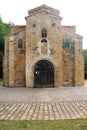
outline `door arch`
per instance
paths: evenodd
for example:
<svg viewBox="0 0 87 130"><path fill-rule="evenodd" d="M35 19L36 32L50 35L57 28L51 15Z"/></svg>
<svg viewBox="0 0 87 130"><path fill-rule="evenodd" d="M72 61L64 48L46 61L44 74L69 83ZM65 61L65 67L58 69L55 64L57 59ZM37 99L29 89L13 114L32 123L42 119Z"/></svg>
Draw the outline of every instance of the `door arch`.
<svg viewBox="0 0 87 130"><path fill-rule="evenodd" d="M35 64L34 69L34 86L37 87L54 87L54 67L52 63L47 60L40 60L39 62Z"/></svg>

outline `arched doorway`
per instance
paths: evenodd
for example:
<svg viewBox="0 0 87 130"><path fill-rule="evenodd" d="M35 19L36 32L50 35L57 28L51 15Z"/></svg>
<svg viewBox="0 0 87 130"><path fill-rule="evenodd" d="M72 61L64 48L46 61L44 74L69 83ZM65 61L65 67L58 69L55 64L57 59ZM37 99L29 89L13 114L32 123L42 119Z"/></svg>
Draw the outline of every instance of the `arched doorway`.
<svg viewBox="0 0 87 130"><path fill-rule="evenodd" d="M39 62L35 64L34 69L34 86L37 87L54 87L54 68L52 63L46 60L40 60Z"/></svg>

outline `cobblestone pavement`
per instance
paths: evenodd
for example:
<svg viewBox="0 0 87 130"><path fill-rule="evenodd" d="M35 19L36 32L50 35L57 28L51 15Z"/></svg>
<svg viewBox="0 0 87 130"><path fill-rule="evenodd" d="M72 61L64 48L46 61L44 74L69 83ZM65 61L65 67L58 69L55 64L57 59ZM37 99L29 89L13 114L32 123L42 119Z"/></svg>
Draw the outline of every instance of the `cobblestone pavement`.
<svg viewBox="0 0 87 130"><path fill-rule="evenodd" d="M51 120L66 119L85 118L87 118L87 81L85 81L85 85L82 87L69 87L51 88L12 88L7 88L2 86L2 83L0 83L0 120L4 119L4 120L8 119L6 120Z"/></svg>
<svg viewBox="0 0 87 130"><path fill-rule="evenodd" d="M83 101L79 102L78 101L72 102L68 102L68 101L66 102L38 102L40 103L34 102L28 103L18 102L20 103L12 102L1 102L0 105L0 119L11 120L31 120L29 119L34 120L50 120L67 119L83 118L87 118L87 101Z"/></svg>

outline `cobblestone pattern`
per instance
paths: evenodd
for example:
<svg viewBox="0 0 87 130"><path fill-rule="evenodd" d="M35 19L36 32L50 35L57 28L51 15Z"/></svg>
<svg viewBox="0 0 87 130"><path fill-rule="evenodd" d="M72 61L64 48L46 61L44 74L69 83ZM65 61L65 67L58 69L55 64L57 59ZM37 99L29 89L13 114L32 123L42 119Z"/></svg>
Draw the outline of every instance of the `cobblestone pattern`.
<svg viewBox="0 0 87 130"><path fill-rule="evenodd" d="M85 81L85 85L82 87L69 87L51 88L50 89L46 88L42 89L44 88L38 89L40 88L35 89L23 88L9 88L3 87L2 82L0 82L0 120L39 120L51 120L66 119L85 118L87 118L87 81Z"/></svg>
<svg viewBox="0 0 87 130"><path fill-rule="evenodd" d="M70 102L72 101L68 102L68 101L66 102L31 102L29 103L25 102L27 103L19 102L0 102L0 120L50 120L67 119L84 118L87 118L87 101L76 101Z"/></svg>

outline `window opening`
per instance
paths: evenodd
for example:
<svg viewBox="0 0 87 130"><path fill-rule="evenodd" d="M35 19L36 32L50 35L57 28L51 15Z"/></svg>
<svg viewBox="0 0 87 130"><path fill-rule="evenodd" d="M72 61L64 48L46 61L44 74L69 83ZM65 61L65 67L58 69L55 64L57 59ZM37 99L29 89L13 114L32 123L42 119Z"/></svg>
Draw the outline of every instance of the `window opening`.
<svg viewBox="0 0 87 130"><path fill-rule="evenodd" d="M43 37L47 37L47 31L44 27L44 30L43 28L41 32L42 36Z"/></svg>
<svg viewBox="0 0 87 130"><path fill-rule="evenodd" d="M22 48L23 46L23 44L22 39L19 39L18 42L18 48Z"/></svg>
<svg viewBox="0 0 87 130"><path fill-rule="evenodd" d="M64 49L71 49L71 42L72 44L71 38L67 37L65 37L63 41L63 45Z"/></svg>
<svg viewBox="0 0 87 130"><path fill-rule="evenodd" d="M46 39L42 39L41 42L42 43L47 43L47 40Z"/></svg>

